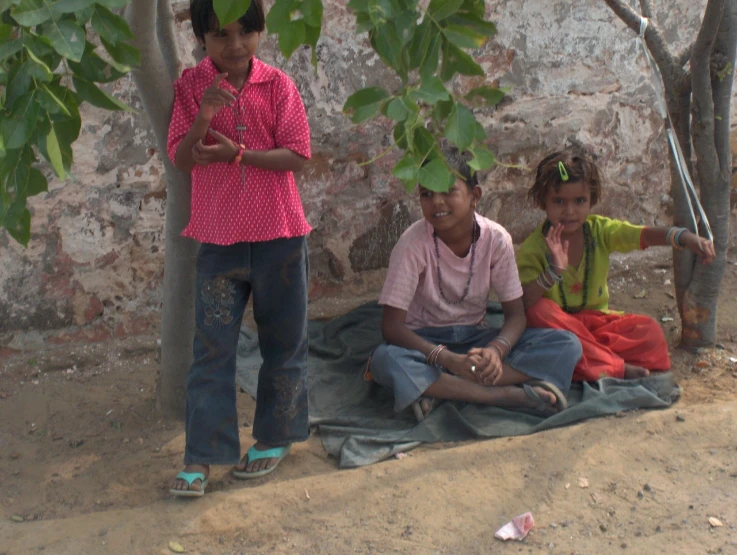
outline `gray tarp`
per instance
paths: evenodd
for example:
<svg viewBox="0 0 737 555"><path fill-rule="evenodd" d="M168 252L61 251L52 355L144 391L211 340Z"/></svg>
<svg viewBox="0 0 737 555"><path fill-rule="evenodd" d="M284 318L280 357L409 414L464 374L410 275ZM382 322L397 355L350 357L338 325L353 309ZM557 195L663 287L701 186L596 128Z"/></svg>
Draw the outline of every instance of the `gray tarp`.
<svg viewBox="0 0 737 555"><path fill-rule="evenodd" d="M328 322L312 321L309 325L310 350L308 363L310 395L310 423L317 428L327 453L337 458L339 468L351 468L371 464L424 443L441 441L450 442L522 435L571 424L590 418L636 409L668 408L681 395L671 373L661 373L645 379L630 381L607 378L595 383L574 384L569 397L570 409L548 418L498 408L451 402L440 404L421 424L417 423L410 409L399 414L394 413L391 395L387 391L364 380L363 373L368 356L382 340L380 332L381 307L374 303L367 303L346 314ZM243 329L239 343L236 382L244 390L255 397L258 370L261 362L255 333ZM489 305L487 319L489 325L498 327L503 322L500 307L493 303Z"/></svg>

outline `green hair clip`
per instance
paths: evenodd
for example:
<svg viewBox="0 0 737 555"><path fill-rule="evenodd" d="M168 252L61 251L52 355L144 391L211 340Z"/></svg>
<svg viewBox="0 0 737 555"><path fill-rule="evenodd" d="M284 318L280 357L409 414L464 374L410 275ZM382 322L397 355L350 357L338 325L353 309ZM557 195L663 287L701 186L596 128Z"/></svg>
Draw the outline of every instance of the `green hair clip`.
<svg viewBox="0 0 737 555"><path fill-rule="evenodd" d="M558 166L560 177L563 182L567 182L569 180L569 176L566 168L563 162L559 160Z"/></svg>

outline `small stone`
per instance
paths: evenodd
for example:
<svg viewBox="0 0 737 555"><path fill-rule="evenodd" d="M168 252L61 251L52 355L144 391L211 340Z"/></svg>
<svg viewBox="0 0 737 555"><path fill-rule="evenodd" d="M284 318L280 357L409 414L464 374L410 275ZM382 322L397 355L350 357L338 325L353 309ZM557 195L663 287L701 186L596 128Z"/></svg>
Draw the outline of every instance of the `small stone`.
<svg viewBox="0 0 737 555"><path fill-rule="evenodd" d="M608 529L606 525L602 523L599 527L602 532L607 532Z"/></svg>
<svg viewBox="0 0 737 555"><path fill-rule="evenodd" d="M569 526L569 521L566 520L561 523L561 526L565 528Z"/></svg>
<svg viewBox="0 0 737 555"><path fill-rule="evenodd" d="M549 524L549 527L554 529L557 528L557 524L553 522Z"/></svg>
<svg viewBox="0 0 737 555"><path fill-rule="evenodd" d="M658 525L657 527L656 525L655 532L659 533L663 530L662 529L661 525Z"/></svg>
<svg viewBox="0 0 737 555"><path fill-rule="evenodd" d="M643 488L645 492L646 491L649 492L653 490L649 484L650 483L646 483Z"/></svg>
<svg viewBox="0 0 737 555"><path fill-rule="evenodd" d="M677 415L676 416L676 421L681 422L685 422L686 420L687 419L683 416L679 414Z"/></svg>
<svg viewBox="0 0 737 555"><path fill-rule="evenodd" d="M626 543L622 543L621 546L622 549L626 549L628 546L628 544Z"/></svg>
<svg viewBox="0 0 737 555"><path fill-rule="evenodd" d="M713 527L723 527L723 524L718 518L714 517L709 517L708 521L712 528Z"/></svg>
<svg viewBox="0 0 737 555"><path fill-rule="evenodd" d="M108 530L103 528L99 530L98 535L100 537L104 537L108 532Z"/></svg>
<svg viewBox="0 0 737 555"><path fill-rule="evenodd" d="M694 505L689 505L688 509L689 508L691 510L695 509L694 508Z"/></svg>
<svg viewBox="0 0 737 555"><path fill-rule="evenodd" d="M643 491L640 490L639 492L638 490L637 497L640 499L644 498L644 494Z"/></svg>
<svg viewBox="0 0 737 555"><path fill-rule="evenodd" d="M10 518L11 521L18 523L24 522L24 518L22 516L18 515L12 515Z"/></svg>
<svg viewBox="0 0 737 555"><path fill-rule="evenodd" d="M75 440L73 439L68 441L69 446L73 448L77 448L84 444L84 440L80 439L79 440Z"/></svg>

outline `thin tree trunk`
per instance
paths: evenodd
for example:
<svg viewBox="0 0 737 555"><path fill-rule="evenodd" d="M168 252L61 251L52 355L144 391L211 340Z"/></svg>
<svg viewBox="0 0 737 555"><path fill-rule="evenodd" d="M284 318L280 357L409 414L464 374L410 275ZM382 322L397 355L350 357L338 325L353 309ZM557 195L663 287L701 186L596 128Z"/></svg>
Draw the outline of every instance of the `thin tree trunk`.
<svg viewBox="0 0 737 555"><path fill-rule="evenodd" d="M697 161L696 167L700 183L704 209L713 231L717 259L709 266L695 264L692 279L684 295L683 314L683 345L689 349L716 343L716 325L718 298L726 263L726 254L729 238L729 225L731 170L731 155L729 137L730 105L737 38L737 0L709 0L701 30L695 44L691 60L693 95L693 143Z"/></svg>
<svg viewBox="0 0 737 555"><path fill-rule="evenodd" d="M152 124L166 172L167 192L165 234L165 258L161 339L161 365L157 386L157 408L167 417L183 418L184 413L187 371L191 363L194 316L195 265L197 242L181 237L181 232L187 224L190 212L191 188L189 176L176 169L168 158L166 148L168 130L174 97L173 80L178 71L179 59L171 20L159 21L158 16L171 14L171 0L133 0L128 9L128 19L135 36L135 44L141 52L142 64L132 73L146 111Z"/></svg>

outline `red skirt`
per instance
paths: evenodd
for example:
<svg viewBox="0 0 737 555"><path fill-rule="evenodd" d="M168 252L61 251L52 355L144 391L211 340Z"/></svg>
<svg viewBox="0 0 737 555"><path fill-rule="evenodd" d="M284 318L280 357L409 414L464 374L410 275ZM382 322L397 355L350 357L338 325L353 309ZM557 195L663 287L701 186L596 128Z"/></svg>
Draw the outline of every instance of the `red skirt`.
<svg viewBox="0 0 737 555"><path fill-rule="evenodd" d="M606 376L624 378L624 363L643 367L651 371L668 371L671 365L666 339L658 323L648 316L633 314L614 314L593 310L585 310L575 314L568 314L554 301L543 298L526 311L528 327L535 328L550 328L570 331L578 336L582 344L583 356L574 370L573 381L595 381Z"/></svg>

